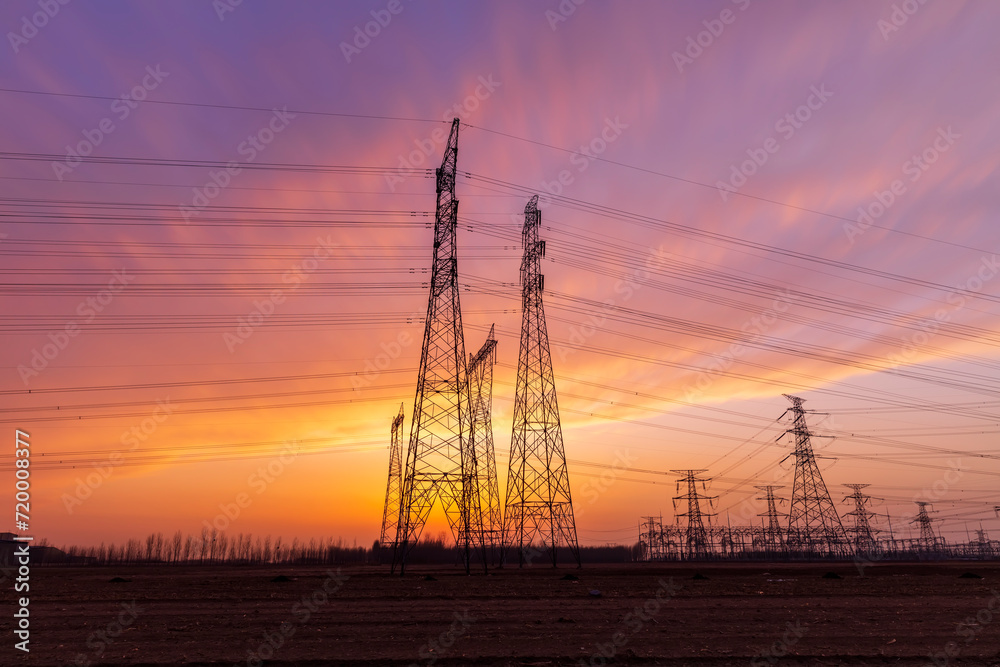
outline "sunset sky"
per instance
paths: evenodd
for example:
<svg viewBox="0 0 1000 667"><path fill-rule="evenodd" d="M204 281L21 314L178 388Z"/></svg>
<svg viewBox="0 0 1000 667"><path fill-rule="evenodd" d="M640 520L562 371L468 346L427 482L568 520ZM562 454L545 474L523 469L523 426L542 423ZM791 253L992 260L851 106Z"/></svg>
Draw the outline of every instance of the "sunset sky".
<svg viewBox="0 0 1000 667"><path fill-rule="evenodd" d="M842 513L847 483L869 483L875 512L891 514L895 537L914 537L915 500L931 500L949 540L982 526L1000 539L1000 447L1000 278L997 169L1000 164L1000 6L992 2L600 2L241 2L68 3L47 17L36 0L11 0L0 5L5 44L0 54L2 322L2 415L11 445L1 460L12 479L14 428L29 431L33 449L32 530L55 544L99 544L160 531L197 533L243 492L251 499L228 531L304 538L333 536L368 545L379 535L391 423L402 402L409 431L428 290L436 168L451 119L461 117L458 165L460 279L467 352L477 351L494 323L499 343L492 413L501 490L505 488L520 322L520 216L531 194L541 195L546 312L581 545L633 543L640 515L674 520L675 469L705 469L719 524L760 523L756 484L792 484L789 438L777 442L789 393L804 397L814 431L826 484ZM445 529L438 509L425 535Z"/></svg>

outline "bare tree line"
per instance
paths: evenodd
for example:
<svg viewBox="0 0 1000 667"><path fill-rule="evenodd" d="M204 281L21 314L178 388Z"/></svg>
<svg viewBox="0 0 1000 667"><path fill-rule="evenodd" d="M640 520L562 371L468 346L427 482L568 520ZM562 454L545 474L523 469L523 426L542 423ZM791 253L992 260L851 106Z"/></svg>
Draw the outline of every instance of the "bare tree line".
<svg viewBox="0 0 1000 667"><path fill-rule="evenodd" d="M145 539L131 538L123 543L102 543L98 546L83 547L72 545L61 549L72 559L83 559L94 564L141 564L145 563L174 564L208 563L258 565L275 564L303 564L334 565L367 563L372 550L364 547L345 545L342 539L325 538L306 541L296 538L287 543L283 538L240 533L231 535L225 532L205 528L200 535L184 534L179 530L169 537L160 532L148 535Z"/></svg>
<svg viewBox="0 0 1000 667"><path fill-rule="evenodd" d="M385 564L387 552L391 555L392 545L386 545L380 550L378 540L369 547L347 544L341 539L328 538L304 540L294 539L289 542L280 537L264 536L247 533L232 534L206 528L199 534L185 534L179 530L169 537L160 532L150 534L144 539L132 538L120 543L102 543L98 546L81 547L73 545L62 548L69 561L105 565L159 564L292 565L370 565ZM442 532L439 536L421 539L411 552L413 563L455 564L460 554ZM580 552L585 562L625 562L635 559L634 548L620 545L608 545L599 547L583 547Z"/></svg>

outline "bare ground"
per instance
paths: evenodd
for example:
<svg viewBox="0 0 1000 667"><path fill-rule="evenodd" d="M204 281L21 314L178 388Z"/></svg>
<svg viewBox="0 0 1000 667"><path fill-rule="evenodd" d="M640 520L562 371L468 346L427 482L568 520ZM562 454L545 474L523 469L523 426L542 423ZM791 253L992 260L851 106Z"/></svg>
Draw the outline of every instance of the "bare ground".
<svg viewBox="0 0 1000 667"><path fill-rule="evenodd" d="M657 564L593 565L582 568L511 568L466 576L459 568L414 567L402 578L389 576L387 568L344 568L333 576L323 567L144 567L34 568L31 574L31 656L13 649L13 591L5 591L6 609L0 624L7 646L0 648L0 664L67 665L237 664L322 665L769 665L1000 665L1000 563L884 564L867 567L863 578L852 564ZM959 578L968 571L983 578ZM823 578L831 570L843 578Z"/></svg>

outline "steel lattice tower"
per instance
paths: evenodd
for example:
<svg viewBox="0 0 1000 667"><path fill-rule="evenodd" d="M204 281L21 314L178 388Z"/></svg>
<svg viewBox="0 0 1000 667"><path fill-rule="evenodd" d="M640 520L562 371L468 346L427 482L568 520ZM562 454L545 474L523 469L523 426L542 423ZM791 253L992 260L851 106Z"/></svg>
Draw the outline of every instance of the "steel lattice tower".
<svg viewBox="0 0 1000 667"><path fill-rule="evenodd" d="M397 564L403 573L407 554L417 541L434 504L440 500L457 544L461 541L460 529L469 525L469 517L464 516L472 503L463 502L463 481L469 465L464 464L470 427L468 379L458 284L457 221L458 201L455 194L458 146L459 118L454 118L441 167L436 170L436 189L437 195L430 291L403 486L399 523L399 533L393 559L393 572ZM465 563L469 568L470 554L466 540Z"/></svg>
<svg viewBox="0 0 1000 667"><path fill-rule="evenodd" d="M486 341L475 355L470 355L468 367L471 408L471 452L476 468L475 472L478 502L482 517L482 532L484 544L490 550L495 562L502 547L502 509L500 503L491 417L493 370L496 360L497 341L494 336L494 329L492 325Z"/></svg>
<svg viewBox="0 0 1000 667"><path fill-rule="evenodd" d="M784 433L795 435L795 473L792 497L790 505L787 541L790 547L811 550L823 545L829 551L834 551L838 545L847 543L847 539L842 523L820 472L810 440L812 435L806 424L805 411L802 407L803 399L795 396L785 395L792 403L793 425Z"/></svg>
<svg viewBox="0 0 1000 667"><path fill-rule="evenodd" d="M402 491L402 445L404 414L403 406L401 403L399 412L392 422L388 478L387 484L378 555L380 562L383 549L391 543L394 549L397 538L397 533Z"/></svg>
<svg viewBox="0 0 1000 667"><path fill-rule="evenodd" d="M778 499L775 495L775 491L785 487L778 485L755 486L755 488L765 492L765 498L758 497L757 500L766 500L767 504L767 512L757 515L762 517L766 516L768 520L767 526L764 530L765 541L768 546L775 547L783 546L785 541L783 533L780 524L779 513L777 507L778 501L784 501L784 498Z"/></svg>
<svg viewBox="0 0 1000 667"><path fill-rule="evenodd" d="M932 523L933 520L929 515L927 508L931 503L923 501L915 501L918 507L918 516L910 522L919 524L920 530L920 536L919 541L922 547L928 550L933 550L937 547L938 539L934 532Z"/></svg>
<svg viewBox="0 0 1000 667"><path fill-rule="evenodd" d="M639 559L646 561L664 560L665 551L662 516L648 516L640 518L639 533Z"/></svg>
<svg viewBox="0 0 1000 667"><path fill-rule="evenodd" d="M991 547L991 543L987 533L983 528L980 522L980 527L975 530L976 536L976 540L970 544L982 558L992 551Z"/></svg>
<svg viewBox="0 0 1000 667"><path fill-rule="evenodd" d="M555 567L559 544L567 545L579 567L580 557L567 467L542 298L544 282L540 267L546 244L539 239L540 215L537 195L531 198L525 208L522 238L524 249L521 267L522 303L522 322L512 435L504 518L504 554L509 546L518 548L519 565L523 567L528 549L548 549Z"/></svg>
<svg viewBox="0 0 1000 667"><path fill-rule="evenodd" d="M875 551L877 545L875 535L877 530L871 527L871 518L876 515L867 508L872 498L861 491L870 484L843 484L854 492L845 498L845 502L853 501L855 509L845 515L854 517L854 526L848 531L851 535L853 544L857 553L870 553Z"/></svg>
<svg viewBox="0 0 1000 667"><path fill-rule="evenodd" d="M676 515L678 520L683 517L687 517L686 541L690 557L703 556L708 553L710 545L707 532L704 523L704 517L715 514L703 512L700 501L705 500L711 501L717 497L700 495L697 491L697 484L701 483L704 491L708 479L696 476L706 470L671 470L673 472L683 476L677 481L678 492L682 483L686 484L687 493L673 498L676 509L676 501L686 500L688 507L687 511Z"/></svg>

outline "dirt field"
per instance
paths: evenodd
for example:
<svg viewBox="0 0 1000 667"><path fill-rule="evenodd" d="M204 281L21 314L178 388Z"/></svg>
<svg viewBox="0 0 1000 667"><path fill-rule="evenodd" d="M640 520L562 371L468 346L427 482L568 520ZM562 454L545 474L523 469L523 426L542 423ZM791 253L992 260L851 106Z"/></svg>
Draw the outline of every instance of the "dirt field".
<svg viewBox="0 0 1000 667"><path fill-rule="evenodd" d="M262 664L305 665L701 665L928 665L1000 665L1000 564L952 563L870 566L862 579L852 564L653 565L588 566L581 569L508 569L466 577L456 568L414 567L405 578L390 577L386 569L347 567L331 578L324 568L208 568L204 567L36 568L31 572L31 657L13 649L11 613L4 613L0 625L6 644L0 651L0 664L67 665L139 664L256 665ZM981 579L959 577L966 572L978 573ZM831 571L841 574L841 579L822 577ZM3 595L10 611L13 592ZM272 581L281 574L290 581Z"/></svg>

